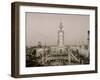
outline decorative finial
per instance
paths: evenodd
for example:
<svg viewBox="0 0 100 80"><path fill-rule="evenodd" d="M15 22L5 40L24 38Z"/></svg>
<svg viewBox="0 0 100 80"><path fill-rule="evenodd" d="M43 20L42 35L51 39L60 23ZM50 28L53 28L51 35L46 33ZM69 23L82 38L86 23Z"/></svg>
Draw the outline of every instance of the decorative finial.
<svg viewBox="0 0 100 80"><path fill-rule="evenodd" d="M62 29L63 27L63 25L61 17L60 18L60 23L59 28Z"/></svg>

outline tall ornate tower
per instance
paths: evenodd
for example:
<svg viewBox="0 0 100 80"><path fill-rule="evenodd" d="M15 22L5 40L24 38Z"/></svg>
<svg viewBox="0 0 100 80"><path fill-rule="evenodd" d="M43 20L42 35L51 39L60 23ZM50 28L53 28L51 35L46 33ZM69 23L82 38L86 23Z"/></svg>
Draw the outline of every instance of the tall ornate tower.
<svg viewBox="0 0 100 80"><path fill-rule="evenodd" d="M62 22L61 21L59 26L58 33L58 47L64 47L64 30Z"/></svg>

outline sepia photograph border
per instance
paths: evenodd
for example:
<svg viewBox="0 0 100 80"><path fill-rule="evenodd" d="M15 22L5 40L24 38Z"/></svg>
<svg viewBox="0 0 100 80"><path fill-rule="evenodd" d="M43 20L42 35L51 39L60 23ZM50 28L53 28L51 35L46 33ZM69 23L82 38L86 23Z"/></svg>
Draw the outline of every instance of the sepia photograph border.
<svg viewBox="0 0 100 80"><path fill-rule="evenodd" d="M86 6L76 5L72 5L56 4L51 4L39 3L23 2L13 2L11 5L11 76L17 78L29 77L33 77L48 76L53 76L64 75L68 75L81 74L96 73L98 72L97 65L97 61L98 57L97 52L98 47L97 46L98 42L97 44L97 35L98 37L97 32L97 7L95 6ZM47 73L42 73L34 74L34 71L33 74L20 74L20 63L19 65L20 61L20 53L21 55L20 50L20 32L21 34L20 29L20 6L34 6L45 7L60 8L65 8L65 9L67 8L72 9L70 8L75 9L90 10L96 11L95 12L95 70L82 71L78 71L66 72L67 71L63 72Z"/></svg>

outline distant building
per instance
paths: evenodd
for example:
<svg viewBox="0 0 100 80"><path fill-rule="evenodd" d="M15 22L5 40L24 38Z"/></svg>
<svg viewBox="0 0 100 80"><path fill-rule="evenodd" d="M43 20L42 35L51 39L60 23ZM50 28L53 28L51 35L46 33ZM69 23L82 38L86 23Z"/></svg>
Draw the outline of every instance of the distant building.
<svg viewBox="0 0 100 80"><path fill-rule="evenodd" d="M41 42L38 42L38 47L41 48L42 46Z"/></svg>

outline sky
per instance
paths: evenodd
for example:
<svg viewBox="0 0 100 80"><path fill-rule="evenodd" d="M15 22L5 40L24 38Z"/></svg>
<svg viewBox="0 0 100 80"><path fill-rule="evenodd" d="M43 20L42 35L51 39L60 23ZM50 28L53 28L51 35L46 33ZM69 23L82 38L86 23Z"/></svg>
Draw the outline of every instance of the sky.
<svg viewBox="0 0 100 80"><path fill-rule="evenodd" d="M87 32L89 29L89 16L87 15L82 15L66 14L59 14L43 13L39 13L27 12L25 16L26 19L24 20L26 20L25 33L26 46L36 46L38 42L41 42L43 46L44 45L57 45L58 35L58 28L60 24L60 22L62 22L64 29L64 45L78 45L83 43L81 42L87 43L87 39L88 35Z"/></svg>

